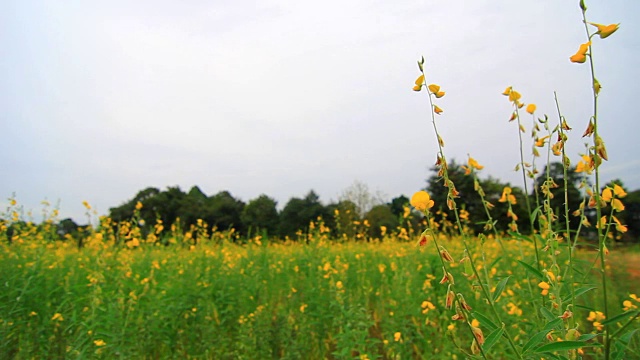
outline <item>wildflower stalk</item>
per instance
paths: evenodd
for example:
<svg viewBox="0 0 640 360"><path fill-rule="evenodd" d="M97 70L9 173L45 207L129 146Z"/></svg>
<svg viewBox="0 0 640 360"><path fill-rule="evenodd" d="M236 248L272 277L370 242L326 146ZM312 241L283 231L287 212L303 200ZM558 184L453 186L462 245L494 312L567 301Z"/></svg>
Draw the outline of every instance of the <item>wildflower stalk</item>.
<svg viewBox="0 0 640 360"><path fill-rule="evenodd" d="M595 75L592 47L590 41L594 34L590 33L586 16L586 6L581 6L582 12L582 16L585 29L589 42L588 48L589 52L588 61L589 59L593 98L593 113L592 117L593 125L593 139L594 149L593 154L595 166L595 191L593 191L596 205L596 218L599 223L602 213L600 195L599 167L602 160L597 150L598 144L596 143L599 138L598 131L598 91L596 87L597 81ZM607 281L605 265L605 247L606 238L603 232L602 226L597 226L599 245L600 269L601 273L603 297L604 313L605 317L609 319L607 287ZM605 323L604 340L604 344L605 360L608 360L610 356L610 334L609 325Z"/></svg>
<svg viewBox="0 0 640 360"><path fill-rule="evenodd" d="M428 208L424 213L427 219L428 229L429 233L434 241L434 245L438 254L440 251L440 246L438 243L436 234L431 226L431 222ZM438 256L440 260L442 267L445 272L444 276L448 276L450 272L448 267L442 256ZM469 321L469 315L467 312L465 315L465 322L473 338L475 338L471 325ZM455 308L464 309L457 295L454 298ZM484 359L488 359L481 345L479 347L481 354ZM455 284L451 281L451 288L454 293L456 293L455 288Z"/></svg>
<svg viewBox="0 0 640 360"><path fill-rule="evenodd" d="M569 246L568 247L569 266L564 273L566 274L568 270L569 282L569 287L571 295L571 300L570 302L573 310L575 307L575 302L574 275L573 253L579 230L582 225L581 221L576 235L575 240L571 245L570 221L569 214L568 181L568 169L569 165L568 158L565 153L564 143L567 138L565 132L566 122L564 118L561 114L557 94L554 90L554 97L559 120L558 130L561 143L561 150L563 173L563 180L564 210L565 224L566 240ZM570 322L572 328L574 324L574 318L570 317Z"/></svg>
<svg viewBox="0 0 640 360"><path fill-rule="evenodd" d="M523 125L522 125L519 113L519 107L516 100L512 103L514 103L514 109L518 123L518 131L520 147L519 148L520 155L522 176L525 195L525 201L529 217L530 226L532 234L534 234L535 224L535 217L532 211L529 196L525 166L523 148L522 131ZM540 271L540 259L538 246L537 241L535 236L533 236L532 239L534 246L536 262L536 268ZM543 304L544 302L544 296L543 298Z"/></svg>
<svg viewBox="0 0 640 360"><path fill-rule="evenodd" d="M444 184L448 189L447 201L447 205L454 213L459 232L461 237L464 249L471 255L471 252L467 240L467 236L464 232L455 200L456 193L454 183L449 179L448 166L443 150L443 141L438 131L435 119L435 111L436 107L433 103L432 95L434 95L426 84L426 79L422 63L418 62L424 84L427 91L430 107L430 111L431 119L438 144L438 156L441 167ZM473 256L469 255L469 260L475 277L478 281L484 297L489 304L496 319L505 326L495 306L495 303L492 298L486 284L481 281ZM522 359L522 355L516 346L510 334L505 329L504 333L512 349L518 358ZM440 247L438 246L435 234L429 226L430 232L434 240L434 244L439 252ZM442 256L439 256L444 269L448 272L446 265ZM483 357L487 358L480 343L479 348ZM467 316L467 324L473 335L473 330ZM456 295L456 304L460 303ZM424 213L428 216L428 209ZM429 218L427 218L428 223L429 225Z"/></svg>

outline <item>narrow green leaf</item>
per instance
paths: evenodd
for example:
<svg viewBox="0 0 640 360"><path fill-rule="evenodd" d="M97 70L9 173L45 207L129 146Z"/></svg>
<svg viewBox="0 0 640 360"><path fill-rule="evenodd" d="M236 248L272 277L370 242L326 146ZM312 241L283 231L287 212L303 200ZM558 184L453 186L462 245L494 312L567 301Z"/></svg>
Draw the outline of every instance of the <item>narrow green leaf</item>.
<svg viewBox="0 0 640 360"><path fill-rule="evenodd" d="M601 334L583 334L576 340L581 341L588 341L600 335Z"/></svg>
<svg viewBox="0 0 640 360"><path fill-rule="evenodd" d="M640 331L640 329L635 329L633 330L628 332L619 338L620 341L625 341L623 342L628 343L636 332Z"/></svg>
<svg viewBox="0 0 640 360"><path fill-rule="evenodd" d="M489 331L492 331L499 327L494 323L487 317L483 314L478 312L473 312L472 315L479 321L481 325L486 327Z"/></svg>
<svg viewBox="0 0 640 360"><path fill-rule="evenodd" d="M525 241L532 242L531 238L530 238L519 233L515 232L508 231L507 233L512 237L517 239L520 240Z"/></svg>
<svg viewBox="0 0 640 360"><path fill-rule="evenodd" d="M594 287L582 287L584 288L576 289L574 293L575 294L575 298L577 298L592 290L597 289ZM568 301L571 297L571 295L569 295L562 299L563 302L568 302Z"/></svg>
<svg viewBox="0 0 640 360"><path fill-rule="evenodd" d="M532 336L529 340L523 347L523 353L526 353L530 348L534 347L539 344L544 340L546 335L549 332L545 330L539 332Z"/></svg>
<svg viewBox="0 0 640 360"><path fill-rule="evenodd" d="M486 351L490 349L499 339L502 335L503 334L503 330L502 328L498 328L493 331L487 336L483 345L483 349Z"/></svg>
<svg viewBox="0 0 640 360"><path fill-rule="evenodd" d="M544 329L548 331L554 329L560 329L560 328L563 324L563 320L560 318L556 318L556 319L549 322L545 325Z"/></svg>
<svg viewBox="0 0 640 360"><path fill-rule="evenodd" d="M632 317L635 316L640 313L640 311L638 310L631 310L617 315L602 322L603 323L600 324L605 325L617 322L628 317Z"/></svg>
<svg viewBox="0 0 640 360"><path fill-rule="evenodd" d="M536 349L536 353L552 352L557 351L564 351L582 348L582 347L586 347L601 346L600 344L594 343L588 343L584 341L558 341L560 342L555 342L544 345Z"/></svg>
<svg viewBox="0 0 640 360"><path fill-rule="evenodd" d="M488 268L489 269L493 268L500 260L504 257L500 256L497 258L492 262Z"/></svg>
<svg viewBox="0 0 640 360"><path fill-rule="evenodd" d="M559 318L555 315L549 310L547 308L541 307L540 310L541 314L549 321Z"/></svg>
<svg viewBox="0 0 640 360"><path fill-rule="evenodd" d="M493 295L493 302L495 303L504 290L505 287L510 277L506 277L500 281L496 287L496 288Z"/></svg>
<svg viewBox="0 0 640 360"><path fill-rule="evenodd" d="M526 268L525 269L541 281L544 281L544 275L538 270L532 266L520 260L517 260L518 264L519 263Z"/></svg>

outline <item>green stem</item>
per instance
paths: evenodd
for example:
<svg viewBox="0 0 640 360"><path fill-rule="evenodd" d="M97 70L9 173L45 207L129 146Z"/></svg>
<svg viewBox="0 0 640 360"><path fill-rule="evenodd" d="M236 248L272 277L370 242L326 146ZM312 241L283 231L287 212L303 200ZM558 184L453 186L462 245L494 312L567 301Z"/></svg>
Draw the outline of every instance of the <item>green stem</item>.
<svg viewBox="0 0 640 360"><path fill-rule="evenodd" d="M598 115L598 93L595 86L596 81L593 58L593 51L591 45L589 45L589 62L591 74L591 80L593 96L593 130L594 149L593 154L595 165L595 188L594 194L596 205L596 220L599 225L601 215L600 192L599 168L601 160L597 150L596 139L598 139L598 128L597 123ZM604 313L605 317L608 318L608 313L607 279L606 277L604 248L606 239L602 230L602 226L597 226L599 242L600 267L603 291ZM610 346L609 327L607 323L604 333L604 344L605 360L608 360L610 356ZM583 21L588 38L590 41L592 36L589 30L586 18L586 10L582 10Z"/></svg>
<svg viewBox="0 0 640 360"><path fill-rule="evenodd" d="M563 176L564 202L565 229L566 233L566 240L568 244L569 256L569 287L571 294L571 305L572 309L575 309L575 290L573 284L574 284L573 259L573 246L571 246L570 220L569 215L568 179L568 175L567 166L565 166L565 154L564 143L566 138L563 126L563 118L560 109L557 94L554 90L554 97L559 119L559 126L558 130L560 134L560 138L563 143L561 155L562 156ZM570 317L570 322L572 328L574 325L574 318Z"/></svg>

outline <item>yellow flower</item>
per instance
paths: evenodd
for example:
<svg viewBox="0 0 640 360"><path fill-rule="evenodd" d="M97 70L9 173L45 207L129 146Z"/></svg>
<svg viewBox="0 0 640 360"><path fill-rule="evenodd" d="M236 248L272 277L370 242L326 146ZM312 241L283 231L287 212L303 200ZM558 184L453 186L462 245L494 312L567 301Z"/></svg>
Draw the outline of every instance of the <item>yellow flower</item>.
<svg viewBox="0 0 640 360"><path fill-rule="evenodd" d="M100 339L96 340L94 340L94 341L95 346L102 347L100 346L105 346L106 344L106 342L104 340Z"/></svg>
<svg viewBox="0 0 640 360"><path fill-rule="evenodd" d="M439 92L440 88L440 86L435 84L430 84L428 87L429 90L434 94Z"/></svg>
<svg viewBox="0 0 640 360"><path fill-rule="evenodd" d="M434 111L436 114L440 114L444 111L436 105L434 105Z"/></svg>
<svg viewBox="0 0 640 360"><path fill-rule="evenodd" d="M619 198L624 198L627 194L622 187L616 184L615 183L613 191L616 197Z"/></svg>
<svg viewBox="0 0 640 360"><path fill-rule="evenodd" d="M586 60L586 55L584 54L580 54L576 53L570 57L570 61L576 63L584 63Z"/></svg>
<svg viewBox="0 0 640 360"><path fill-rule="evenodd" d="M509 86L509 88L508 86L502 94L506 96L508 96L512 90L512 86Z"/></svg>
<svg viewBox="0 0 640 360"><path fill-rule="evenodd" d="M589 49L589 47L591 44L590 40L589 42L580 45L579 49L578 50L575 54L570 57L570 61L576 63L584 63L586 60L586 54Z"/></svg>
<svg viewBox="0 0 640 360"><path fill-rule="evenodd" d="M531 114L533 114L534 113L536 109L536 105L534 104L529 104L526 109L527 112Z"/></svg>
<svg viewBox="0 0 640 360"><path fill-rule="evenodd" d="M509 100L513 102L517 102L521 97L521 94L514 90L511 90L509 94Z"/></svg>
<svg viewBox="0 0 640 360"><path fill-rule="evenodd" d="M545 142L549 137L548 135L541 138L537 139L536 138L535 145L537 147L543 147L545 143Z"/></svg>
<svg viewBox="0 0 640 360"><path fill-rule="evenodd" d="M401 332L395 332L394 335L394 341L398 342L399 341L401 340L401 336L402 336Z"/></svg>
<svg viewBox="0 0 640 360"><path fill-rule="evenodd" d="M135 206L136 211L137 210L141 210L143 206L143 204L139 201L138 201Z"/></svg>
<svg viewBox="0 0 640 360"><path fill-rule="evenodd" d="M503 192L501 198L497 201L502 202L507 202L507 201L514 205L516 204L516 199L514 195L512 194L512 190L510 187L506 186L505 188L504 186Z"/></svg>
<svg viewBox="0 0 640 360"><path fill-rule="evenodd" d="M430 199L429 194L425 191L417 191L412 197L409 203L419 211L424 211L434 206L434 201Z"/></svg>
<svg viewBox="0 0 640 360"><path fill-rule="evenodd" d="M469 156L468 163L468 165L470 168L474 168L478 170L481 170L485 167L481 165L475 160L475 159Z"/></svg>
<svg viewBox="0 0 640 360"><path fill-rule="evenodd" d="M341 281L337 281L336 284L336 288L340 290L341 289L343 288L343 283Z"/></svg>
<svg viewBox="0 0 640 360"><path fill-rule="evenodd" d="M543 281L538 284L538 287L542 289L541 294L544 296L548 294L550 287L550 285L546 282Z"/></svg>
<svg viewBox="0 0 640 360"><path fill-rule="evenodd" d="M619 212L624 210L625 208L624 204L618 199L613 199L611 203L611 205L615 210Z"/></svg>
<svg viewBox="0 0 640 360"><path fill-rule="evenodd" d="M64 321L64 320L63 316L59 313L55 313L53 317L52 316L51 321Z"/></svg>
<svg viewBox="0 0 640 360"><path fill-rule="evenodd" d="M605 25L593 23L588 23L591 25L596 26L598 30L597 35L598 33L601 39L602 39L606 38L618 30L619 26L619 24L613 24Z"/></svg>
<svg viewBox="0 0 640 360"><path fill-rule="evenodd" d="M83 206L88 210L91 210L91 206L86 200L82 202Z"/></svg>
<svg viewBox="0 0 640 360"><path fill-rule="evenodd" d="M625 311L629 311L637 308L638 307L629 300L625 300L624 302L623 300L623 310Z"/></svg>

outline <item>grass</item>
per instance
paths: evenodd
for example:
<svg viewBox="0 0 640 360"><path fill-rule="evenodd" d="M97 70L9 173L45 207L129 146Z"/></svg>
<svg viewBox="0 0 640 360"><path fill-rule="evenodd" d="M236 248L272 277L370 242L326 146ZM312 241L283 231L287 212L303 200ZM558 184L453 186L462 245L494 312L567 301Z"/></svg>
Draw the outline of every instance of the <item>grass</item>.
<svg viewBox="0 0 640 360"><path fill-rule="evenodd" d="M441 270L438 256L412 243L389 238L383 242L335 243L313 237L310 244L262 244L253 242L243 246L225 242L205 242L190 247L145 245L132 249L92 241L81 250L72 242L41 243L25 241L20 245L3 246L0 258L0 271L3 290L0 294L0 352L10 358L56 357L61 358L247 358L336 358L454 358L463 354L472 336L457 329L464 325L451 321L451 314L445 307L446 287L439 285ZM520 244L514 240L506 243L506 253L495 242L484 244L485 252L497 261L487 269L489 273L509 275L509 285L496 301L501 316L516 328L515 341L523 347L537 321L536 304L527 298L528 273L517 262L521 245L530 256L533 250L531 244ZM617 307L629 294L631 283L618 282L612 292ZM473 313L490 313L477 291L475 296L465 297ZM577 311L585 319L597 293L588 291L581 298L584 309ZM441 241L454 255L462 252L459 239L442 237ZM510 353L506 344L496 343L493 349L496 353ZM463 277L455 281L464 288L469 281ZM584 330L593 325L583 319ZM491 327L480 320L479 325L486 329ZM587 282L595 282L598 277L590 277ZM481 244L477 240L473 245L475 250Z"/></svg>

